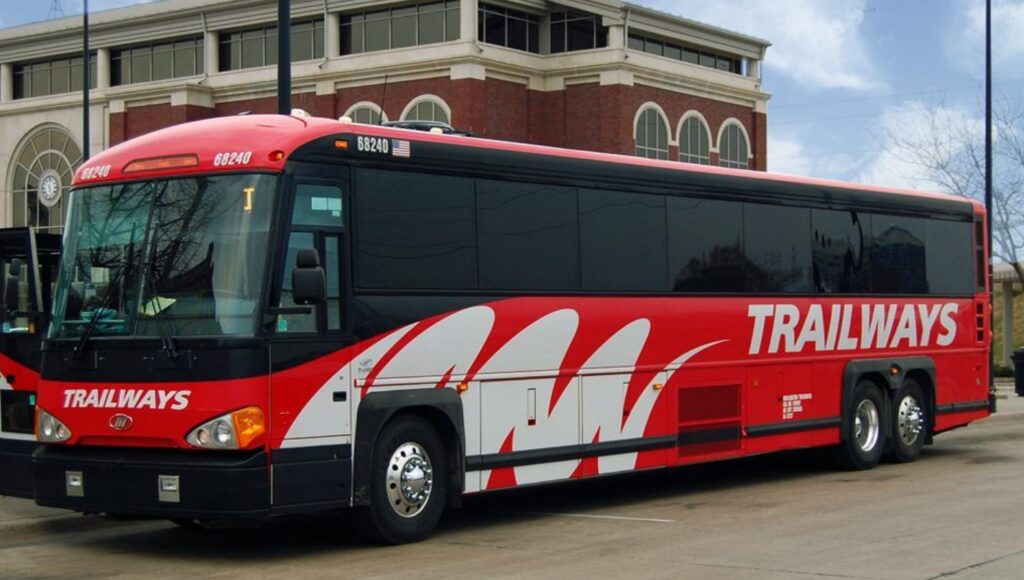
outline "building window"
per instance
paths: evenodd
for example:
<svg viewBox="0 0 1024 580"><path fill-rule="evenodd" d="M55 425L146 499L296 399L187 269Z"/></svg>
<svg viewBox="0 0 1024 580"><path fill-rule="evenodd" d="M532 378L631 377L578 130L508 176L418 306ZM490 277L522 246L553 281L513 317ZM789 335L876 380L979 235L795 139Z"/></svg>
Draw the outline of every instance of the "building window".
<svg viewBox="0 0 1024 580"><path fill-rule="evenodd" d="M408 105L402 116L402 120L409 121L432 121L450 124L451 122L450 108L441 100L436 97L428 96L418 98Z"/></svg>
<svg viewBox="0 0 1024 580"><path fill-rule="evenodd" d="M342 16L342 40L341 53L345 55L436 43L457 40L459 36L459 1L432 2Z"/></svg>
<svg viewBox="0 0 1024 580"><path fill-rule="evenodd" d="M348 109L344 115L350 118L357 123L377 125L388 119L380 107L374 103L366 101L355 104Z"/></svg>
<svg viewBox="0 0 1024 580"><path fill-rule="evenodd" d="M53 126L47 126L26 136L14 156L11 171L13 176L12 223L15 227L31 227L58 230L63 226L67 205L67 197L75 169L82 161L81 149L65 129Z"/></svg>
<svg viewBox="0 0 1024 580"><path fill-rule="evenodd" d="M679 133L679 160L682 162L709 165L710 161L709 153L710 147L709 131L701 117L695 114L691 114L682 121Z"/></svg>
<svg viewBox="0 0 1024 580"><path fill-rule="evenodd" d="M278 63L278 37L276 24L262 27L220 34L220 45L219 58L221 71L235 70L274 65ZM291 23L291 42L290 49L292 62L317 59L324 57L324 19L314 19Z"/></svg>
<svg viewBox="0 0 1024 580"><path fill-rule="evenodd" d="M741 169L747 169L749 165L749 148L746 136L740 125L735 122L729 122L723 129L719 139L719 150L720 166L725 167Z"/></svg>
<svg viewBox="0 0 1024 580"><path fill-rule="evenodd" d="M81 56L73 57L66 57L28 63L18 64L13 65L13 97L17 99L59 94L77 91L81 91L83 87L83 73L82 64L83 60ZM90 88L96 88L96 54L92 53L90 57Z"/></svg>
<svg viewBox="0 0 1024 580"><path fill-rule="evenodd" d="M551 39L551 53L559 53L590 49L607 46L608 34L608 28L600 25L598 16L581 12L571 11L552 12L550 33Z"/></svg>
<svg viewBox="0 0 1024 580"><path fill-rule="evenodd" d="M651 105L642 110L637 119L635 128L636 156L668 160L668 135L667 124L659 110Z"/></svg>
<svg viewBox="0 0 1024 580"><path fill-rule="evenodd" d="M738 74L742 74L742 59L738 57L720 54L703 49L678 44L636 34L630 34L628 38L628 47L631 49L723 71Z"/></svg>
<svg viewBox="0 0 1024 580"><path fill-rule="evenodd" d="M534 53L539 53L539 19L536 15L492 4L480 3L478 15L478 38L481 42Z"/></svg>
<svg viewBox="0 0 1024 580"><path fill-rule="evenodd" d="M114 49L111 54L111 84L115 86L198 75L204 73L204 52L202 36L170 42L136 46L120 49Z"/></svg>

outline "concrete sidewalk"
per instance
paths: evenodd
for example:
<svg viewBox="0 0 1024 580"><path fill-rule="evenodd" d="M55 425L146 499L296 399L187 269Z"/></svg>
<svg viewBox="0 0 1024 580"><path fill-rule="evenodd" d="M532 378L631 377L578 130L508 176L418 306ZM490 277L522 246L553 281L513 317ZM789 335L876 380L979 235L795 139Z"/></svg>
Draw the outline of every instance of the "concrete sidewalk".
<svg viewBox="0 0 1024 580"><path fill-rule="evenodd" d="M71 511L37 506L32 500L0 496L0 535L11 535L30 532L34 529L44 531L51 529L59 522L60 530L69 531L84 526L96 526L98 518L94 516L86 517ZM1014 392L1012 379L1008 381L1001 379L997 381L998 412L993 416L995 420L1004 420L1010 417L1019 418L1014 416L1024 414L1024 397L1017 396ZM941 438L937 441L941 446Z"/></svg>

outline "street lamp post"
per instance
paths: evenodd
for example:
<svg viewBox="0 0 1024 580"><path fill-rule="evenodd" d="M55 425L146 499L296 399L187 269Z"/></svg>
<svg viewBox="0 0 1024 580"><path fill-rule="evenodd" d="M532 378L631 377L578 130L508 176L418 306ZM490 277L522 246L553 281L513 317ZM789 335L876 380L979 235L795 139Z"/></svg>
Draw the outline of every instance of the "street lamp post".
<svg viewBox="0 0 1024 580"><path fill-rule="evenodd" d="M83 162L88 160L90 156L90 75L89 32L88 17L89 11L88 4L88 0L84 0L83 13L83 122L83 145L82 150Z"/></svg>
<svg viewBox="0 0 1024 580"><path fill-rule="evenodd" d="M278 0L278 113L288 115L291 111L290 87L291 81L290 32L290 0Z"/></svg>

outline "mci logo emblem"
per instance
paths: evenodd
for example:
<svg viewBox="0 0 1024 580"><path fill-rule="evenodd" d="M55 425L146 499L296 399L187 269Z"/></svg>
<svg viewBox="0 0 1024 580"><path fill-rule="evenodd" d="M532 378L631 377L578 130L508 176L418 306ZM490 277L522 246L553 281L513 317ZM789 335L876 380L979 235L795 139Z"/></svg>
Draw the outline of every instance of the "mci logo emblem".
<svg viewBox="0 0 1024 580"><path fill-rule="evenodd" d="M133 424L133 419L128 415L119 413L112 416L109 421L109 426L116 431L125 431L131 428Z"/></svg>

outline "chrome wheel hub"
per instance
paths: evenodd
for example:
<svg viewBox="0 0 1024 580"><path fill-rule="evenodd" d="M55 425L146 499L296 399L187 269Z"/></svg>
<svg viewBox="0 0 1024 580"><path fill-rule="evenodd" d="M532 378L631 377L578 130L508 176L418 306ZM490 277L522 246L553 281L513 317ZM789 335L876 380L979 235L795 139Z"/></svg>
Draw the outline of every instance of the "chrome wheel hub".
<svg viewBox="0 0 1024 580"><path fill-rule="evenodd" d="M878 408L873 401L865 399L858 405L854 419L854 439L859 449L865 452L871 451L877 445L880 434L880 425Z"/></svg>
<svg viewBox="0 0 1024 580"><path fill-rule="evenodd" d="M913 396L907 396L902 399L899 404L897 420L897 431L903 443L909 446L914 444L924 429L924 415L918 402Z"/></svg>
<svg viewBox="0 0 1024 580"><path fill-rule="evenodd" d="M429 501L433 483L433 473L430 458L422 446L412 442L399 445L392 455L388 463L386 481L388 500L393 510L402 517L414 517L422 511Z"/></svg>

